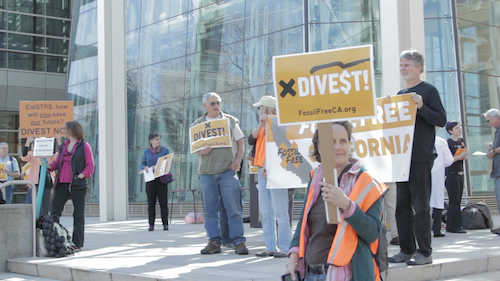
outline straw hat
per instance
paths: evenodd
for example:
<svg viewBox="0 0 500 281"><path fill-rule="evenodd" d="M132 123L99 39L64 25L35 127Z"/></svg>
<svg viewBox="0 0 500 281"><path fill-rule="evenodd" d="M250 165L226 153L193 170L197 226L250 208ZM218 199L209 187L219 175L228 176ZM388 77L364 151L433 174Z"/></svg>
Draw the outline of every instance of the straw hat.
<svg viewBox="0 0 500 281"><path fill-rule="evenodd" d="M259 102L253 104L254 107L265 106L271 108L275 108L276 106L276 101L274 97L270 96L263 96L259 101Z"/></svg>

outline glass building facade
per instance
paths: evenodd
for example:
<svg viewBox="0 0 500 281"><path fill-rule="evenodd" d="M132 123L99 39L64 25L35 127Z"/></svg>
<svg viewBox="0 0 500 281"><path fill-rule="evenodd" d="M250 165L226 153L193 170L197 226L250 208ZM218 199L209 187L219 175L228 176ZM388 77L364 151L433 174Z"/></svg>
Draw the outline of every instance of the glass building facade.
<svg viewBox="0 0 500 281"><path fill-rule="evenodd" d="M0 0L0 142L7 142L9 146L9 155L20 156L22 149L18 131L19 127L19 101L28 100L66 100L66 73L68 61L71 15L71 0Z"/></svg>
<svg viewBox="0 0 500 281"><path fill-rule="evenodd" d="M218 92L222 99L222 110L238 118L244 134L248 136L257 124L257 110L251 106L264 95L272 95L272 56L323 50L369 44L374 45L377 88L379 94L383 77L381 66L379 1L373 0L277 0L273 1L253 0L175 0L126 0L127 99L129 190L129 202L146 202L145 185L138 171L143 151L149 146L147 137L150 132L162 133L162 144L175 153L172 171L174 178L173 188L196 189L200 187L197 175L197 156L189 154L189 125L204 112L201 97L209 91ZM472 150L480 150L480 145L493 137L481 114L491 107L498 107L498 65L499 35L498 14L490 5L498 5L498 1L482 2L479 10L484 14L473 16L467 1L429 1L424 1L427 73L427 80L438 88L450 120L466 120L466 138ZM75 116L86 125L88 139L100 159L97 144L97 2L90 0L74 0L67 97L75 102ZM486 192L493 191L486 174L486 166L470 162L472 183ZM98 202L98 174L92 179L89 202ZM243 165L242 187L249 187L247 165ZM448 139L444 130L439 134ZM476 49L475 55L468 49Z"/></svg>

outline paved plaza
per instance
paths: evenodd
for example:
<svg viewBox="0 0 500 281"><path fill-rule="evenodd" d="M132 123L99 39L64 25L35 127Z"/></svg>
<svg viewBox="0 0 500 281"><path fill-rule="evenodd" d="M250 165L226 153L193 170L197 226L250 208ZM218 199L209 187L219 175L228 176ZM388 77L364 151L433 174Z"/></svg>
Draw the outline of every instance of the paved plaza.
<svg viewBox="0 0 500 281"><path fill-rule="evenodd" d="M86 217L86 239L84 249L75 255L63 258L44 258L22 257L9 260L9 271L24 274L23 276L9 273L0 273L0 280L100 280L138 280L142 281L157 280L260 280L280 280L280 276L284 273L287 259L267 258L258 258L254 254L265 249L262 233L262 229L251 228L245 223L245 234L250 255L235 255L234 250L224 248L221 254L201 255L200 250L205 246L207 239L203 224L185 224L183 220L175 219L171 225L169 231L162 231L158 219L157 223L158 229L152 232L147 231L148 225L146 218L117 222L101 222L97 217ZM454 276L477 274L472 276L486 276L484 280L495 280L491 275L500 272L500 236L491 233L489 229L469 231L465 234L446 233L446 237L433 239L433 265L410 267L403 264L391 264L385 280L475 280L473 279L448 279ZM72 225L72 217L62 217L61 223L71 231ZM389 245L389 256L398 252L400 247ZM495 226L500 226L500 216L494 216ZM39 276L44 278L29 277L25 275Z"/></svg>

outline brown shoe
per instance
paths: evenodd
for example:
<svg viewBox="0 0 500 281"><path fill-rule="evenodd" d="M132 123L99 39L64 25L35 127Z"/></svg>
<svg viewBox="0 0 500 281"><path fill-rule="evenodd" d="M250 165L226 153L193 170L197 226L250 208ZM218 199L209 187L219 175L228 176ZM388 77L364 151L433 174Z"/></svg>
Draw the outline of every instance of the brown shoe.
<svg viewBox="0 0 500 281"><path fill-rule="evenodd" d="M247 248L244 243L240 243L240 244L235 245L235 253L239 255L247 255L249 252Z"/></svg>
<svg viewBox="0 0 500 281"><path fill-rule="evenodd" d="M213 240L210 240L204 249L201 250L201 254L208 254L221 253L221 249L220 245L217 241Z"/></svg>

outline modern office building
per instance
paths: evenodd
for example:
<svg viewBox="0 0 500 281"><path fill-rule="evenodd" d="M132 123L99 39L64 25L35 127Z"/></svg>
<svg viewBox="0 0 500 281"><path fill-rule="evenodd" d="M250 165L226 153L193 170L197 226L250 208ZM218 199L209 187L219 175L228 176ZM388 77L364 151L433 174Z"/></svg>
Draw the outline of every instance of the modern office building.
<svg viewBox="0 0 500 281"><path fill-rule="evenodd" d="M2 0L0 4L0 142L9 142L9 153L15 156L22 152L18 133L19 121L19 101L28 100L66 100L66 76L71 20L70 0Z"/></svg>
<svg viewBox="0 0 500 281"><path fill-rule="evenodd" d="M242 130L247 137L257 124L257 112L251 105L263 95L272 95L272 56L315 51L367 44L374 44L377 96L395 93L404 86L399 77L399 52L411 47L425 51L426 63L426 80L438 87L449 120L457 120L464 124L464 135L470 151L483 150L486 143L493 139L492 131L481 115L491 107L500 108L500 0L382 0L276 0L272 1L254 0L126 0L124 9L116 8L125 12L126 84L126 117L112 122L126 122L126 151L114 152L126 155L128 170L128 202L146 202L145 185L139 173L139 167L143 150L149 146L147 137L150 132L161 132L162 144L175 153L173 168L174 181L173 188L194 189L199 187L196 170L197 158L189 153L188 126L203 113L201 98L206 92L215 91L222 97L222 110L239 118ZM94 148L97 161L104 155L98 146L98 117L106 113L98 109L98 29L105 29L106 16L98 22L98 1L86 0L75 0L73 6L67 98L75 101L75 116L86 125L88 140ZM471 156L467 162L467 185L474 196L494 195L493 183L488 174L488 162L485 157ZM89 202L99 202L99 173L92 179ZM248 187L248 171L244 164L242 185ZM439 135L448 139L447 132L440 130Z"/></svg>

